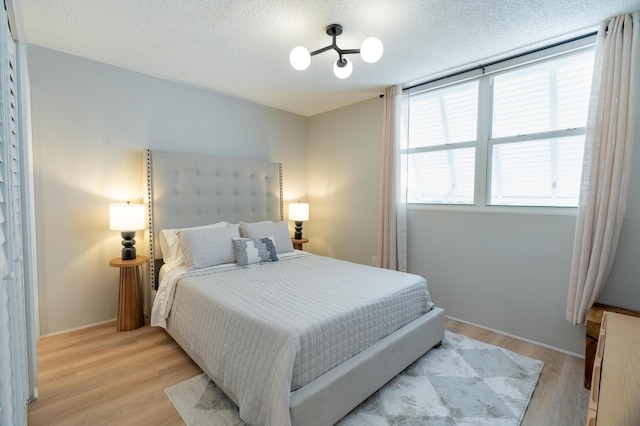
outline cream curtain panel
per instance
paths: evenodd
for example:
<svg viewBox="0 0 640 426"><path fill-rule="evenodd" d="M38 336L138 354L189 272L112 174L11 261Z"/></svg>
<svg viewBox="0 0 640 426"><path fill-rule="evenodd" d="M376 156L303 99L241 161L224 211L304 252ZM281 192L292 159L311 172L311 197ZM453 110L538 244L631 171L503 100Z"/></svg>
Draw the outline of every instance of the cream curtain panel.
<svg viewBox="0 0 640 426"><path fill-rule="evenodd" d="M566 319L574 324L584 324L587 313L603 289L612 265L626 208L627 189L629 180L630 164L638 102L639 10L631 14L622 14L602 23L597 34L594 74L589 115L587 126L581 191L576 224L566 315Z"/></svg>
<svg viewBox="0 0 640 426"><path fill-rule="evenodd" d="M382 164L382 175L380 188L381 200L380 204L377 254L381 267L406 272L407 268L407 234L406 197L402 194L401 173L401 156L400 152L406 138L403 137L402 112L402 90L400 86L393 86L385 89L384 100Z"/></svg>

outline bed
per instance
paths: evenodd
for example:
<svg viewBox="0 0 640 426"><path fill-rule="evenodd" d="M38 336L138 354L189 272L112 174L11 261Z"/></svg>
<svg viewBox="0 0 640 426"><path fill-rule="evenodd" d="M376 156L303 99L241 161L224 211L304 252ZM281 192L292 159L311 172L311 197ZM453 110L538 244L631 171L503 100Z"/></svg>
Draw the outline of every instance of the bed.
<svg viewBox="0 0 640 426"><path fill-rule="evenodd" d="M163 151L148 150L145 157L148 185L150 278L153 295L152 325L163 327L216 384L239 406L241 418L251 424L282 425L332 425L444 338L444 310L434 306L422 277L342 261L293 250L283 215L281 165L269 162Z"/></svg>

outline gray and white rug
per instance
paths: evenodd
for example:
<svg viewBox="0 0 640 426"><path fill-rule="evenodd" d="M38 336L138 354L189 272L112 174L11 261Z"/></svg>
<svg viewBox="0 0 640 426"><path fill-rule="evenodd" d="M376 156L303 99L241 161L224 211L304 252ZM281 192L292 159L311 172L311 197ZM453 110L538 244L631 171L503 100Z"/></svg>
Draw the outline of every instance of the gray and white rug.
<svg viewBox="0 0 640 426"><path fill-rule="evenodd" d="M454 333L446 332L444 341L440 347L431 350L388 383L339 422L340 426L383 425L474 425L508 426L520 424L543 368L543 362ZM214 425L228 426L245 425L238 415L238 408L203 374L165 389L167 395L185 422L187 426Z"/></svg>

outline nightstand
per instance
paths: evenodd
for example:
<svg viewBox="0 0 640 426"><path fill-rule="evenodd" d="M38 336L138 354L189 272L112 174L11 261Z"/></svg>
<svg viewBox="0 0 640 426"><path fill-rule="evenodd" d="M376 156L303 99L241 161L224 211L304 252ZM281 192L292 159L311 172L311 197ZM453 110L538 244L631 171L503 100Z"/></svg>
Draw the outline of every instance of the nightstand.
<svg viewBox="0 0 640 426"><path fill-rule="evenodd" d="M303 244L308 242L309 241L308 238L303 238L299 239L291 238L292 241L294 249L301 250L303 250Z"/></svg>
<svg viewBox="0 0 640 426"><path fill-rule="evenodd" d="M118 313L117 322L117 330L122 331L128 331L136 329L144 325L144 319L141 286L141 278L142 272L140 266L148 262L148 257L144 256L137 256L136 259L126 260L122 260L120 257L109 260L109 266L120 268Z"/></svg>

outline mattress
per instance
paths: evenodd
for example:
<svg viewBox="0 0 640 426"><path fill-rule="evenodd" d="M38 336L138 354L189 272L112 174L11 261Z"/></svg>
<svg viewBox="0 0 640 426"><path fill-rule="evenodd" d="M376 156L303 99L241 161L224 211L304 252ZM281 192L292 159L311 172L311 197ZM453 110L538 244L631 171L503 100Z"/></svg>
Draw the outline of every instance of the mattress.
<svg viewBox="0 0 640 426"><path fill-rule="evenodd" d="M193 351L204 360L224 388L232 392L239 405L241 417L250 424L288 425L288 398L290 392L304 385L430 310L433 306L424 277L365 266L301 252L289 256L282 256L279 261L241 267L230 265L187 273L178 270L165 273L154 304L151 324L164 326L164 320L170 315L172 324L189 342Z"/></svg>

